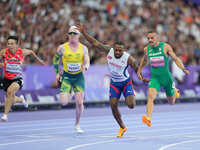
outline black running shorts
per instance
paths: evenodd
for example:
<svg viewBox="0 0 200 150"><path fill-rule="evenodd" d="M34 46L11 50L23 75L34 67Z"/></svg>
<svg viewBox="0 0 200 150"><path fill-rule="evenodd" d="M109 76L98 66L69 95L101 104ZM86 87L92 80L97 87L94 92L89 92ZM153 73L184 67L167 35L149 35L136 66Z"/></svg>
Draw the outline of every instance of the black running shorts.
<svg viewBox="0 0 200 150"><path fill-rule="evenodd" d="M20 87L20 90L22 88L23 84L23 79L22 78L14 79L8 79L4 78L3 83L3 87L4 91L7 91L8 87L14 82L18 83Z"/></svg>

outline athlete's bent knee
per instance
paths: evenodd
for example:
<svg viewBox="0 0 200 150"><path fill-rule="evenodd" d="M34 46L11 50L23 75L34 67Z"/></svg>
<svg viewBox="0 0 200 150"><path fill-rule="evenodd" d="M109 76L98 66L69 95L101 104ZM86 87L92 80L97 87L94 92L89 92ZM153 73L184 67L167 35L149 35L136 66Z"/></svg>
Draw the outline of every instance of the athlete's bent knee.
<svg viewBox="0 0 200 150"><path fill-rule="evenodd" d="M72 97L73 96L69 93L60 93L60 101L61 105L65 106L66 105L71 101Z"/></svg>
<svg viewBox="0 0 200 150"><path fill-rule="evenodd" d="M133 109L135 105L135 100L133 96L129 96L128 98L127 96L125 100L128 106L128 108Z"/></svg>
<svg viewBox="0 0 200 150"><path fill-rule="evenodd" d="M83 103L84 96L84 92L79 92L75 93L75 95L76 103L82 105Z"/></svg>

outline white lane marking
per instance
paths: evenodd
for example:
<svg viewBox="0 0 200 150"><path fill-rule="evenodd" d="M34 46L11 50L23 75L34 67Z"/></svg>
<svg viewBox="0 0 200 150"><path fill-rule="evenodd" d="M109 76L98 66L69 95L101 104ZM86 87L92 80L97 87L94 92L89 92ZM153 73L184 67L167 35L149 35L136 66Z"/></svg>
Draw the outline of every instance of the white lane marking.
<svg viewBox="0 0 200 150"><path fill-rule="evenodd" d="M197 132L193 133L179 134L167 135L151 136L147 137L149 136L124 136L124 139L130 140L131 139L152 139L154 138L169 137L171 136L176 137L174 136L179 137L188 137L187 134L189 135L192 134L196 134ZM18 144L30 143L37 142L48 141L53 140L57 140L57 138L52 136L52 139L51 137L50 139L51 136L47 136L46 134L46 137L40 136L42 138L42 137L44 138L48 138L48 139L33 140L29 140L16 142L4 143L0 144L0 146L4 146ZM92 136L83 136L84 138L89 137L93 137L112 138L117 136L111 135L113 136L101 135L103 136L99 135L94 135ZM97 143L93 143L92 145L97 144L103 144L98 142ZM197 136L188 136L191 137L195 138ZM32 136L35 138L36 137L40 138L39 137L39 136ZM110 140L107 142L111 142L114 140ZM155 130L154 130L150 132L155 132ZM31 136L29 137L33 137L30 135L27 137ZM90 144L88 146L92 144L90 142ZM78 148L80 147L76 147L74 148ZM115 138L114 142L116 140ZM136 132L131 132L134 133ZM88 145L83 145L86 146ZM138 133L140 133L139 131ZM181 136L182 135L184 136Z"/></svg>
<svg viewBox="0 0 200 150"><path fill-rule="evenodd" d="M117 140L106 140L108 141L103 141L91 143L82 144L74 146L72 146L68 148L64 149L67 150L72 150L85 147L93 145L101 144L108 143L116 141ZM200 141L200 139L196 140L185 141L181 142L167 145L160 148L159 150L166 150L168 148L178 145L187 143L191 143ZM122 139L125 140L136 139L136 138L134 135L133 137L129 137L129 139Z"/></svg>
<svg viewBox="0 0 200 150"><path fill-rule="evenodd" d="M0 146L5 146L19 144L30 143L37 142L41 142L46 141L55 140L55 138L51 138L53 139L47 139L33 140L28 140L17 142L4 143L0 144Z"/></svg>
<svg viewBox="0 0 200 150"><path fill-rule="evenodd" d="M73 146L65 149L68 150L72 150L83 147L94 145L101 144L108 143L116 141L116 139L114 140L110 140L97 142L84 144Z"/></svg>
<svg viewBox="0 0 200 150"><path fill-rule="evenodd" d="M49 136L43 135L45 136L33 135L28 135L23 137L34 138L53 138L53 136Z"/></svg>
<svg viewBox="0 0 200 150"><path fill-rule="evenodd" d="M194 139L196 140L191 140L187 141L189 140L185 141L179 142L171 144L166 145L158 149L159 150L165 150L171 147L174 147L178 145L189 143L199 142L200 140L200 139Z"/></svg>
<svg viewBox="0 0 200 150"><path fill-rule="evenodd" d="M44 120L22 121L12 122L8 122L7 121L6 126L1 126L0 129L2 128L9 127L15 127L20 125L21 123L23 127L25 125L23 124L29 125L33 125L33 123L37 123L42 124L44 121L45 123L46 124L51 123L57 121L55 122L64 121L73 121L74 123L74 118L67 118L69 119L65 118L67 119L54 119ZM161 119L165 120L165 119L170 117L170 115L173 115L173 118L180 117L182 117L183 116L176 113L174 112L158 112L156 113L155 111L156 115L154 115L153 120L159 119L163 120ZM101 118L110 120L109 119L113 118L114 117L110 114L111 115L102 116L98 116L92 117L94 116L88 117L82 117L82 122L93 122L98 118L102 120ZM133 118L135 119L134 120L139 120L135 118L140 117L142 117L140 116L144 114L142 113L138 114L134 113L132 114L127 114L123 115L123 119L128 119ZM194 112L196 111L194 111L190 113L186 113L186 115L184 115L185 118L190 118L195 116L193 115L199 114ZM167 114L168 115L163 115L163 114ZM159 117L162 116L161 118ZM18 125L15 124L20 124ZM175 115L173 114L175 113Z"/></svg>
<svg viewBox="0 0 200 150"><path fill-rule="evenodd" d="M176 130L185 129L189 129L198 128L194 126L179 128L167 128L161 129L157 130L159 129L153 130L155 129L149 130L147 129L149 128L145 128L145 129L140 126L134 126L132 127L128 127L128 129L143 129L143 131L136 131L133 133L143 133L150 132L165 131ZM171 125L173 126L176 125L183 125L188 124L192 125L192 124L196 125L196 123L190 122L181 123L177 122L179 123L164 124L164 126L162 123L160 124L154 125L154 127L158 127L162 126L161 127L165 126L168 127ZM63 133L72 134L75 132L71 131L73 132L66 131L68 132L63 131L59 131L61 132L54 132L50 134L41 133L37 134L32 134L33 136L44 135L51 135ZM112 127L113 128L104 128L94 129L90 129L89 126L87 132L90 131L88 132L107 130L116 130ZM27 136L27 132L26 134L14 134L11 136L4 136L6 135L0 136L0 139L3 139L11 137L22 136ZM54 126L54 128L32 129L33 132L33 130L36 131L42 131L50 129L62 129L67 127L59 127L55 128ZM8 133L13 133L16 131L12 131L10 132L5 132ZM70 128L70 131L74 129ZM26 129L29 131L30 131L30 129ZM19 131L23 131L25 130L21 130ZM129 133L131 133L130 131ZM91 136L93 136L92 134Z"/></svg>
<svg viewBox="0 0 200 150"><path fill-rule="evenodd" d="M199 128L199 126L195 126L197 127L191 127L179 128L175 128L165 129L153 130L141 131L133 132L135 131L131 132L128 133L135 133L133 134L140 133L147 133L148 132L149 133L154 132L152 133L163 131L170 131L175 129L176 130L191 129L195 128ZM44 136L49 136L47 135L52 136L54 136L52 135L60 133L65 134L65 133L69 134L69 132L67 132L61 131L63 132L59 132L48 134L44 134ZM104 134L96 134L96 135L83 136L84 138L95 137L103 135L101 136L107 136ZM39 136L41 134L37 134L34 136L38 136L37 135ZM109 128L109 130L112 129L114 128ZM112 135L110 136L114 136L116 135ZM105 132L105 129L101 129L104 130ZM33 136L31 135L30 135L28 136Z"/></svg>
<svg viewBox="0 0 200 150"><path fill-rule="evenodd" d="M14 130L5 131L1 131L1 133L13 133L17 132L30 131L41 131L48 130L61 129L65 129L65 128L69 130L69 128L66 127L68 126L60 127L53 127L43 128L39 128L29 129L31 128L26 129ZM169 124L169 120L167 124L162 122L163 123L155 124L154 125L153 127L159 127L159 126L163 127L177 125L197 124L199 122L198 120L192 121L185 121L177 120L176 118L176 122L170 123ZM96 129L94 130L95 129L90 129L91 126L93 127L95 126L90 124L88 125L84 125L81 127L89 128L89 130L86 131L100 131L106 129L113 129L113 127L111 128ZM127 128L135 128L137 129L143 127L143 125L139 124L135 124L135 122L134 125L136 126L130 127ZM106 124L94 125L100 127L101 127L109 125L113 125L109 123L110 124ZM127 126L131 126L131 124L133 124L133 123L128 123L127 122ZM70 130L74 130L71 127L70 128ZM161 122L160 120L159 122Z"/></svg>

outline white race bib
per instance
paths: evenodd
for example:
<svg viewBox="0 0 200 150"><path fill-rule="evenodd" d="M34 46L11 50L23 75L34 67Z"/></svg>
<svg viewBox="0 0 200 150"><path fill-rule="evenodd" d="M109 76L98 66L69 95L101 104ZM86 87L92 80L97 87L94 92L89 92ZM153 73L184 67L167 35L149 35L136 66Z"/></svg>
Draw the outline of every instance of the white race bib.
<svg viewBox="0 0 200 150"><path fill-rule="evenodd" d="M72 73L76 72L80 72L81 70L81 64L79 63L75 64L67 64L68 72L74 72Z"/></svg>
<svg viewBox="0 0 200 150"><path fill-rule="evenodd" d="M6 71L12 73L20 73L21 75L22 71L21 64L8 64L7 62L6 67Z"/></svg>

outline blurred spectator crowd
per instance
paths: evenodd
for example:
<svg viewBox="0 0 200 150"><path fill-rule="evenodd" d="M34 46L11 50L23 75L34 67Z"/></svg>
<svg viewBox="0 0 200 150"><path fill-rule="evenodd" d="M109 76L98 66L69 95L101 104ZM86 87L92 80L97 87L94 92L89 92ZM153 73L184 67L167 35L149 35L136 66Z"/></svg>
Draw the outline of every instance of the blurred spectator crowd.
<svg viewBox="0 0 200 150"><path fill-rule="evenodd" d="M139 60L143 54L143 49L147 42L145 35L149 30L153 30L159 33L160 39L161 41L165 41L172 45L176 53L185 64L200 64L200 6L194 4L194 3L182 0L0 0L0 49L5 48L6 46L6 40L9 35L18 35L20 38L20 43L21 47L33 49L40 57L50 64L58 46L59 45L67 40L67 31L70 25L74 25L79 21L86 25L88 33L105 44L112 44L116 41L123 41L131 54ZM106 63L105 53L95 53L89 43L85 43L88 45L92 64L102 64ZM25 60L26 63L37 63L30 57Z"/></svg>

